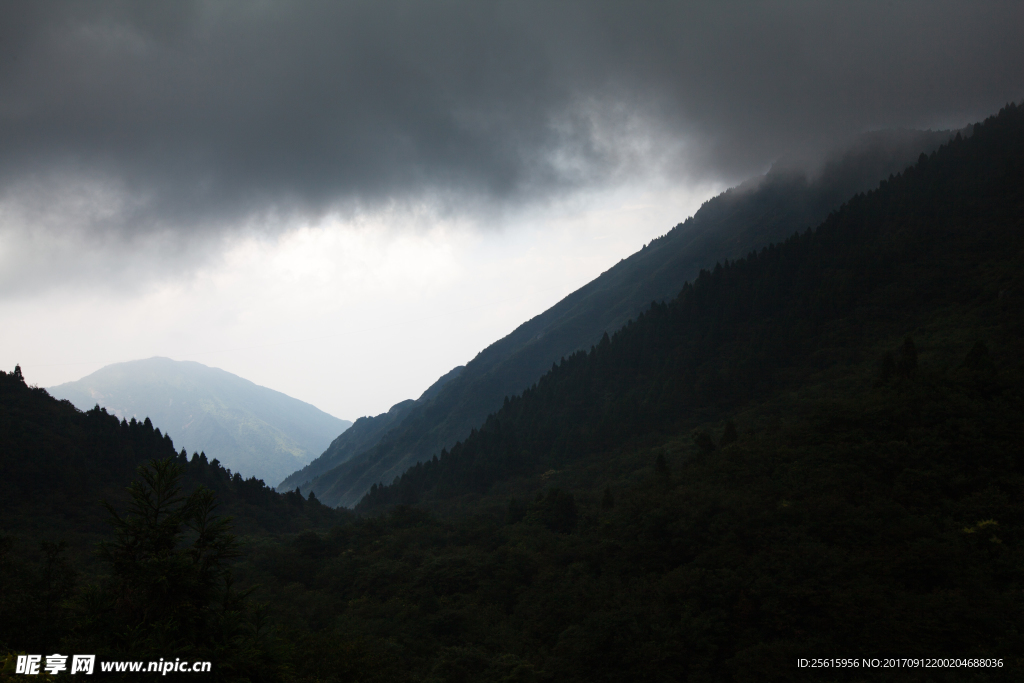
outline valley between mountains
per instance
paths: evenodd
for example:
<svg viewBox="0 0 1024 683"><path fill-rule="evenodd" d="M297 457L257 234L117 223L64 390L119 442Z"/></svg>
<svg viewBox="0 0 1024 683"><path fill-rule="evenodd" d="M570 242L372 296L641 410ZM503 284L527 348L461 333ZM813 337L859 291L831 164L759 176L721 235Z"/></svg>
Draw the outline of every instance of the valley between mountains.
<svg viewBox="0 0 1024 683"><path fill-rule="evenodd" d="M963 131L879 133L837 152L810 175L784 165L706 202L696 214L386 413L348 422L214 368L157 358L112 366L75 383L43 390L17 368L0 374L0 588L0 681L21 680L12 668L18 652L92 652L111 659L185 658L214 661L217 680L430 681L791 680L799 657L951 657L994 664L961 669L831 670L830 680L1020 680L1024 659L1024 107L1012 104Z"/></svg>

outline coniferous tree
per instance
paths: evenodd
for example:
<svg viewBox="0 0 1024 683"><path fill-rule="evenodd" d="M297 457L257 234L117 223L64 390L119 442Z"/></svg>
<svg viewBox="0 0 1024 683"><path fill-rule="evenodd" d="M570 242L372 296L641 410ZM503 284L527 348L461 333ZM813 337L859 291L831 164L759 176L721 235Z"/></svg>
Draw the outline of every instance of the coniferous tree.
<svg viewBox="0 0 1024 683"><path fill-rule="evenodd" d="M890 352L886 352L883 356L880 362L878 376L878 381L880 384L884 384L890 381L896 373L897 371L896 363L893 354Z"/></svg>
<svg viewBox="0 0 1024 683"><path fill-rule="evenodd" d="M505 520L507 524L515 524L521 521L526 517L527 511L527 506L522 502L514 498L511 498L508 503Z"/></svg>
<svg viewBox="0 0 1024 683"><path fill-rule="evenodd" d="M908 378L913 377L917 369L917 357L918 355L916 347L911 337L907 335L900 350L900 358L897 364L897 370L900 375Z"/></svg>
<svg viewBox="0 0 1024 683"><path fill-rule="evenodd" d="M137 658L154 658L178 655L214 661L222 676L247 675L246 670L267 667L262 677L274 679L280 666L269 653L264 626L250 623L246 595L234 591L228 561L238 555L236 540L230 530L230 520L215 516L215 494L202 486L185 498L181 489L182 468L173 457L148 463L139 468L140 479L129 486L130 501L126 515L122 515L105 502L116 539L99 544L99 555L110 567L111 576L107 584L84 595L81 602L84 614L76 645L91 647L102 654L128 654Z"/></svg>
<svg viewBox="0 0 1024 683"><path fill-rule="evenodd" d="M554 488L544 494L540 494L537 500L526 515L527 522L540 524L555 532L564 533L570 533L575 530L577 523L577 510L573 494Z"/></svg>
<svg viewBox="0 0 1024 683"><path fill-rule="evenodd" d="M710 453L716 450L716 447L712 438L706 431L693 432L692 438L694 442L701 451L705 453Z"/></svg>
<svg viewBox="0 0 1024 683"><path fill-rule="evenodd" d="M663 454L659 453L656 459L655 466L655 472L659 481L666 482L670 479L671 473Z"/></svg>
<svg viewBox="0 0 1024 683"><path fill-rule="evenodd" d="M724 447L739 440L736 425L732 420L728 420L726 423L720 442L719 446Z"/></svg>

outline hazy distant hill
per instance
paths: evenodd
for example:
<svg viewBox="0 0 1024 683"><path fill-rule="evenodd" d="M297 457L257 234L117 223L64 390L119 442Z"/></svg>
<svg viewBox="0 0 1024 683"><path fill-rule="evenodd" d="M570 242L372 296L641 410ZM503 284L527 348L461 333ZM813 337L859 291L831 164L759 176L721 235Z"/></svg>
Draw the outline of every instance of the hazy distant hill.
<svg viewBox="0 0 1024 683"><path fill-rule="evenodd" d="M28 557L39 542L68 542L69 555L84 566L96 566L95 544L112 534L107 513L99 500L107 500L121 510L127 501L126 487L137 475L137 467L149 461L176 457L183 470L182 486L186 494L201 485L217 493L218 514L234 517L234 528L242 533L295 532L314 527L326 527L341 521L345 515L290 493L279 495L254 478L229 477L224 469L205 457L181 458L177 444L147 419L123 422L100 407L81 412L64 400L59 401L43 389L28 385L18 369L13 372L0 371L0 460L3 474L0 485L0 584L7 592L0 601L0 643L9 642L2 635L17 630L7 618L49 621L49 615L24 615L10 603L10 559Z"/></svg>
<svg viewBox="0 0 1024 683"><path fill-rule="evenodd" d="M903 131L878 131L864 136L808 173L798 163L783 161L766 174L707 201L695 215L670 231L478 354L458 377L445 385L434 399L413 405L398 423L388 429L385 439L313 480L310 485L323 502L332 505L354 506L375 482L388 483L418 461L422 461L464 438L508 397L524 390L562 357L597 343L605 331L615 331L654 301L673 299L688 280L693 280L703 268L712 268L717 261L741 256L818 224L853 194L877 186L878 182L915 161L920 153L933 150L951 137L949 132Z"/></svg>
<svg viewBox="0 0 1024 683"><path fill-rule="evenodd" d="M120 417L150 418L155 425L171 436L177 449L184 447L188 452L201 451L246 477L256 476L272 486L322 452L338 434L350 427L352 423L327 414L311 405L224 371L197 363L157 357L107 366L80 380L49 388L49 393L59 399L67 399L83 411L97 404Z"/></svg>
<svg viewBox="0 0 1024 683"><path fill-rule="evenodd" d="M354 513L325 509L313 495L277 494L198 458L183 464L185 489L202 484L216 491L218 512L246 522L243 553L226 565L232 546L216 521L198 538L181 526L196 519L135 496L134 510L113 535L108 512L94 502L123 486L138 463L176 454L170 439L148 421L120 422L100 408L82 413L27 384L18 369L0 379L0 652L96 652L126 658L204 657L240 679L422 681L790 680L799 652L859 652L868 663L900 651L917 660L951 650L977 683L1016 680L1024 644L1024 454L1020 433L1024 371L1024 107L1011 106L866 193L853 195L816 227L702 273L669 302L652 304L632 322L560 362L523 393L510 398L456 447L406 471L393 485L373 487ZM469 367L425 400L400 404L400 429L386 430L380 449L409 433ZM964 680L965 676L905 675L892 680ZM834 680L864 680L858 671Z"/></svg>

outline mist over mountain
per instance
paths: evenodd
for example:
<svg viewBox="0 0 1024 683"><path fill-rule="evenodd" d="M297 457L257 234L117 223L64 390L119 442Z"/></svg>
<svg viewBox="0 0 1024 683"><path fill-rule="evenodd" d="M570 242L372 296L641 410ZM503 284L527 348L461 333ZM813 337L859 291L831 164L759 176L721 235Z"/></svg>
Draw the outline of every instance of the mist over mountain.
<svg viewBox="0 0 1024 683"><path fill-rule="evenodd" d="M311 405L222 370L194 362L155 357L147 359L109 365L77 381L58 385L47 390L56 398L69 400L80 410L88 410L97 404L121 418L151 419L154 425L173 438L176 449L184 448L188 453L202 452L245 477L255 476L272 486L294 470L305 465L325 449L338 434L348 429L352 423L332 416Z"/></svg>
<svg viewBox="0 0 1024 683"><path fill-rule="evenodd" d="M253 683L728 683L775 682L1024 683L1024 1L700 2L397 0L180 0L176 2L8 0L0 8L0 682L75 679Z"/></svg>
<svg viewBox="0 0 1024 683"><path fill-rule="evenodd" d="M1024 117L1015 106L986 121L972 138L957 137L868 193L857 193L820 224L773 245L703 271L669 302L651 303L642 314L589 349L564 358L524 393L509 398L461 443L409 471L389 486L373 487L356 511L383 504L413 504L429 495L436 500L486 492L496 481L575 469L590 464L629 440L682 432L710 416L728 415L771 396L786 405L786 387L807 388L818 382L840 395L840 377L860 374L857 381L877 389L897 386L910 407L926 396L937 404L962 400L956 393L988 392L989 402L960 413L988 421L997 407L1012 413L1016 405L996 367L1011 375L1020 369L1021 214L1024 136ZM957 430L937 436L943 413L932 406L928 419L917 413L902 427L950 441L947 452L958 465L987 457L956 452ZM997 421L988 437L1012 453L1013 429ZM832 435L843 430L830 422L842 409L818 406ZM695 434L696 447L713 453L714 441ZM932 383L909 400L911 380ZM719 442L724 446L739 439L735 424ZM844 426L870 421L851 414ZM1019 446L1010 467L1022 465ZM892 424L872 424L881 433Z"/></svg>
<svg viewBox="0 0 1024 683"><path fill-rule="evenodd" d="M808 653L857 653L859 667L834 667L832 680L1018 681L1024 647L1024 466L1019 424L1024 397L1024 108L1013 103L872 188L848 197L819 224L701 271L669 301L650 303L625 325L556 363L524 391L509 397L464 439L365 495L353 511L328 509L312 491L279 493L202 455L188 459L151 420L120 420L99 406L84 413L27 383L19 365L0 377L0 658L6 675L46 652L95 652L98 672L125 660L209 661L214 679L309 683L332 680L616 683L623 680L723 681L808 679L799 659ZM451 371L418 400L399 403L391 417L364 418L364 438L384 428L378 448L389 447L466 378L473 365ZM700 214L708 223L786 206L763 180L708 204L742 211ZM896 677L871 671L896 653L905 658Z"/></svg>
<svg viewBox="0 0 1024 683"><path fill-rule="evenodd" d="M458 377L444 384L432 400L421 400L378 422L381 438L353 454L349 448L336 467L313 478L292 475L285 482L313 489L325 504L352 506L376 483L386 484L419 461L423 461L465 437L509 396L520 393L563 357L596 344L606 331L615 331L653 302L674 298L685 283L720 260L740 256L817 224L853 194L869 189L951 138L950 131L891 130L868 133L818 159L784 158L768 172L706 202L696 214L533 319L479 353Z"/></svg>

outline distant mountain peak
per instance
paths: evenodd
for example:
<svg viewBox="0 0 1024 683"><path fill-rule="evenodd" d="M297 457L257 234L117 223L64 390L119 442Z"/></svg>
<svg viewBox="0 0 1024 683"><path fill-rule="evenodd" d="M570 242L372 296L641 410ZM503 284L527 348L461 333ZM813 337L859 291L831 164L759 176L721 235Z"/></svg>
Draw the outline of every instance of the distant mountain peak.
<svg viewBox="0 0 1024 683"><path fill-rule="evenodd" d="M156 426L174 439L176 446L189 452L203 451L234 471L263 479L272 485L322 452L336 436L351 426L351 422L334 417L311 405L223 370L192 361L183 361L158 356L108 365L80 380L52 387L48 390L54 397L69 400L82 411L99 405L121 418L151 419Z"/></svg>

